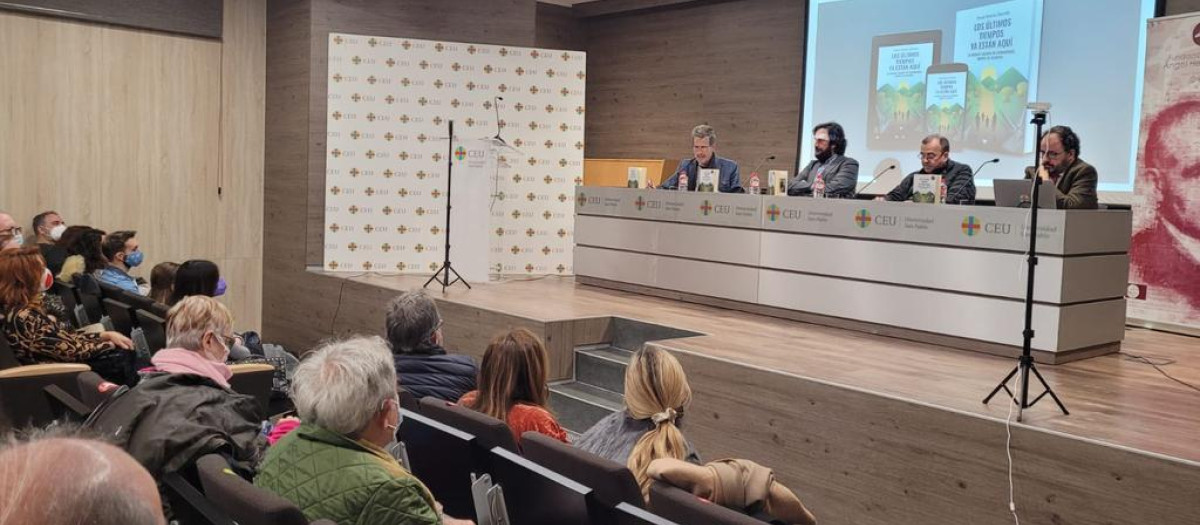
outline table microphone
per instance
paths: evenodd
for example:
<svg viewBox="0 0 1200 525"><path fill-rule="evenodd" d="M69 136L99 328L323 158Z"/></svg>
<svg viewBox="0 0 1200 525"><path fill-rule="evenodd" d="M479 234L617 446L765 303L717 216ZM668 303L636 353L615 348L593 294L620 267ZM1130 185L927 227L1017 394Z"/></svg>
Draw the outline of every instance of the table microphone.
<svg viewBox="0 0 1200 525"><path fill-rule="evenodd" d="M982 169L984 167L990 164L997 163L1001 160L998 158L993 158L995 159L988 160L980 164L973 173L972 177L976 176Z"/></svg>
<svg viewBox="0 0 1200 525"><path fill-rule="evenodd" d="M865 185L861 189L856 192L859 193L864 193L866 189L876 182L883 174L887 172L897 168L897 164L891 164L883 169L879 172Z"/></svg>
<svg viewBox="0 0 1200 525"><path fill-rule="evenodd" d="M763 166L766 162L771 161L776 159L776 156L772 154L765 157L759 162L751 172L751 175L757 174L759 169Z"/></svg>

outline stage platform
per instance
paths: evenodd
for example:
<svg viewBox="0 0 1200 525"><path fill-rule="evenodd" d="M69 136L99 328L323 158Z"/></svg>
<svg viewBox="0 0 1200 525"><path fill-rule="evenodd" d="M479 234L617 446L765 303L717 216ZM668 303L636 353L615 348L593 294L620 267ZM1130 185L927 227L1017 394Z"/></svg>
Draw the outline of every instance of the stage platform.
<svg viewBox="0 0 1200 525"><path fill-rule="evenodd" d="M700 336L651 342L676 354L686 369L695 395L684 430L704 458L745 457L773 467L782 481L794 487L823 523L1010 523L1005 421L1010 408L1001 395L986 406L980 401L1015 364L1015 360L929 344L578 284L572 277L549 277L455 286L444 293L431 289L443 313L448 348L480 357L489 336L509 326L527 326L547 339L555 379L571 378L574 346L603 342L614 316L698 332ZM1174 362L1162 368L1182 381L1200 385L1200 338L1129 328L1120 353L1039 368L1072 413L1065 417L1048 397L1024 414L1024 422L1011 424L1016 504L1023 523L1200 523L1200 393L1175 382L1128 354ZM332 331L380 333L385 300L396 291L420 286L427 278L369 275L343 280L341 275L309 270L342 282Z"/></svg>

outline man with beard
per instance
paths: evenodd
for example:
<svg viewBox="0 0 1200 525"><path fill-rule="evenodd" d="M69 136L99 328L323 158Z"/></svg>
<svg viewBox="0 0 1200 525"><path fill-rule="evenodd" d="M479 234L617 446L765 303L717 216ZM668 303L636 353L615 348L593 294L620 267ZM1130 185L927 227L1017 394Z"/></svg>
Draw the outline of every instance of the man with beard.
<svg viewBox="0 0 1200 525"><path fill-rule="evenodd" d="M1080 140L1069 126L1054 126L1044 133L1041 143L1042 152L1040 169L1036 169L1036 176L1043 181L1050 181L1054 183L1056 194L1057 208L1062 209L1098 209L1097 188L1098 176L1095 168L1079 158ZM1025 179L1032 179L1035 175L1035 167L1031 166L1025 169Z"/></svg>
<svg viewBox="0 0 1200 525"><path fill-rule="evenodd" d="M815 159L789 181L787 192L789 196L813 195L814 186L823 186L823 196L829 198L855 198L859 166L857 160L844 156L847 142L843 128L835 122L829 122L816 125L813 130L813 139Z"/></svg>
<svg viewBox="0 0 1200 525"><path fill-rule="evenodd" d="M926 137L922 141L919 156L923 169L906 176L885 198L889 201L907 201L913 197L913 178L919 174L937 174L945 178L946 191L945 204L974 204L976 191L970 166L950 160L950 141L942 136L934 134Z"/></svg>
<svg viewBox="0 0 1200 525"><path fill-rule="evenodd" d="M1183 310L1200 311L1200 152L1195 143L1196 130L1200 128L1200 99L1179 103L1158 113L1149 123L1144 153L1146 172L1139 174L1139 193L1146 197L1148 206L1156 212L1152 219L1132 237L1131 254L1133 281L1147 285L1146 298L1164 306L1182 303L1191 308L1174 308L1174 312L1194 318L1179 321L1196 321L1194 314ZM1148 184L1148 190L1142 190L1142 184Z"/></svg>

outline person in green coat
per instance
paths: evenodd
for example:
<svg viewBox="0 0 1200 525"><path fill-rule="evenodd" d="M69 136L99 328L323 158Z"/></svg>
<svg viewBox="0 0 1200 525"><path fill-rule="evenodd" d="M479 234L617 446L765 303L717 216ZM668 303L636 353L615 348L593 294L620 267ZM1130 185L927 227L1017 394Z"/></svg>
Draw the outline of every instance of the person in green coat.
<svg viewBox="0 0 1200 525"><path fill-rule="evenodd" d="M424 485L389 454L400 419L397 380L392 356L386 343L378 337L358 337L324 344L313 351L295 370L291 393L302 423L269 449L254 481L255 485L271 491L294 503L309 520L327 519L339 523L363 525L385 525L468 524L473 522L442 516L439 506Z"/></svg>

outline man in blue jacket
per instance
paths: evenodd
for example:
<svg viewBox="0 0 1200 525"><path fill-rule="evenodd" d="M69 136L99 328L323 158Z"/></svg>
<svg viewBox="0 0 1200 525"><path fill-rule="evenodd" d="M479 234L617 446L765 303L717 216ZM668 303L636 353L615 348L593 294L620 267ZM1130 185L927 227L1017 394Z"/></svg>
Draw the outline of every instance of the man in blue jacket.
<svg viewBox="0 0 1200 525"><path fill-rule="evenodd" d="M442 320L434 302L423 290L417 289L404 292L389 303L386 320L387 338L394 356L396 369L401 387L419 398L429 396L451 402L457 402L462 395L476 388L477 366L469 355L449 354L443 348Z"/></svg>
<svg viewBox="0 0 1200 525"><path fill-rule="evenodd" d="M678 180L681 173L687 173L687 191L695 191L698 183L699 169L719 169L719 180L718 191L724 193L743 193L738 165L733 160L717 157L716 152L716 137L714 129L707 125L699 125L692 130L693 144L693 157L681 161L674 174L660 185L661 189L678 190Z"/></svg>

